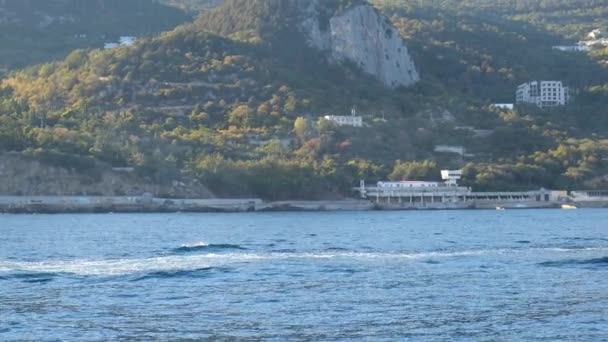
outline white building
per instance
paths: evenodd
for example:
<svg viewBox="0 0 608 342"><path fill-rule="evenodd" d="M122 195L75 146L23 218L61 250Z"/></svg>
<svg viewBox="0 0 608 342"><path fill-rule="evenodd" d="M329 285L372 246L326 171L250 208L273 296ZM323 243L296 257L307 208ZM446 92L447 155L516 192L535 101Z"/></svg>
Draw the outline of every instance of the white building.
<svg viewBox="0 0 608 342"><path fill-rule="evenodd" d="M381 181L377 183L377 188L388 189L398 189L431 188L437 188L441 186L441 184L437 182L413 181L384 182Z"/></svg>
<svg viewBox="0 0 608 342"><path fill-rule="evenodd" d="M514 108L514 104L512 103L495 103L491 105L493 106L492 107L500 109L509 110L513 110Z"/></svg>
<svg viewBox="0 0 608 342"><path fill-rule="evenodd" d="M462 170L442 170L441 175L444 183L439 182L419 181L401 181L391 182L381 181L377 183L377 188L384 189L411 189L434 188L439 188L447 186L450 187L458 187L458 182L462 177Z"/></svg>
<svg viewBox="0 0 608 342"><path fill-rule="evenodd" d="M327 120L331 121L335 123L339 126L345 126L362 127L363 125L363 121L361 116L338 116L330 115L323 117Z"/></svg>
<svg viewBox="0 0 608 342"><path fill-rule="evenodd" d="M577 44L579 45L563 46L555 46L551 47L555 50L558 50L568 52L583 52L590 51L591 47L587 45L581 44Z"/></svg>
<svg viewBox="0 0 608 342"><path fill-rule="evenodd" d="M435 146L434 152L443 153L450 153L457 154L463 156L464 156L465 152L465 148L462 146L441 145L440 145L436 145L438 146Z"/></svg>
<svg viewBox="0 0 608 342"><path fill-rule="evenodd" d="M107 43L104 44L104 49L111 49L120 46L131 46L135 44L136 40L136 38L132 36L121 36L118 43L111 42Z"/></svg>
<svg viewBox="0 0 608 342"><path fill-rule="evenodd" d="M131 46L135 44L136 40L136 38L132 36L121 36L119 39L119 44L123 46Z"/></svg>
<svg viewBox="0 0 608 342"><path fill-rule="evenodd" d="M579 45L584 45L591 49L591 47L598 45L601 46L608 46L608 37L606 37L600 29L596 29L590 32L589 32L585 40L579 42Z"/></svg>
<svg viewBox="0 0 608 342"><path fill-rule="evenodd" d="M446 185L451 186L458 186L458 182L462 177L462 170L442 170L441 172L442 178L445 182Z"/></svg>
<svg viewBox="0 0 608 342"><path fill-rule="evenodd" d="M591 31L590 31L587 36L588 39L593 40L598 39L603 37L602 33L600 29L595 29Z"/></svg>
<svg viewBox="0 0 608 342"><path fill-rule="evenodd" d="M354 108L351 113L353 114L350 116L338 116L332 115L324 116L325 119L330 121L333 122L339 126L344 126L363 127L363 118L360 116L356 116L356 112Z"/></svg>
<svg viewBox="0 0 608 342"><path fill-rule="evenodd" d="M608 38L601 38L597 39L589 40L579 42L579 44L582 44L588 46L590 50L591 48L592 47L597 45L602 46L608 46Z"/></svg>
<svg viewBox="0 0 608 342"><path fill-rule="evenodd" d="M524 103L533 104L541 108L559 106L563 106L569 103L570 99L569 87L564 87L562 81L533 81L531 82L525 83L518 86L516 94L516 100L517 104L522 104Z"/></svg>

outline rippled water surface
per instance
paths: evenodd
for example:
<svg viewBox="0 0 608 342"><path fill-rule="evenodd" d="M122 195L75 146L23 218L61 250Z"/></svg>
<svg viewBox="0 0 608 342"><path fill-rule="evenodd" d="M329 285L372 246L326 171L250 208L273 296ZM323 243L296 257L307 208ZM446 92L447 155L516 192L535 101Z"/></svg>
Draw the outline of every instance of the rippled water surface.
<svg viewBox="0 0 608 342"><path fill-rule="evenodd" d="M0 340L176 340L336 340L491 341L537 340L608 341L608 210L529 210L523 211L477 211L239 214L216 214L0 216Z"/></svg>

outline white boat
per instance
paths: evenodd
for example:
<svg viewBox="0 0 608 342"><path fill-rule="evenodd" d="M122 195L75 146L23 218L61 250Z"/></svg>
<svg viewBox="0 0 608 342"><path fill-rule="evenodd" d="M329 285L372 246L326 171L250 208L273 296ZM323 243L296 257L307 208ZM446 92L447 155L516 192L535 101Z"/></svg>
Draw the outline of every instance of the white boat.
<svg viewBox="0 0 608 342"><path fill-rule="evenodd" d="M571 210L578 209L575 205L566 204L562 204L561 207L561 209L567 210Z"/></svg>

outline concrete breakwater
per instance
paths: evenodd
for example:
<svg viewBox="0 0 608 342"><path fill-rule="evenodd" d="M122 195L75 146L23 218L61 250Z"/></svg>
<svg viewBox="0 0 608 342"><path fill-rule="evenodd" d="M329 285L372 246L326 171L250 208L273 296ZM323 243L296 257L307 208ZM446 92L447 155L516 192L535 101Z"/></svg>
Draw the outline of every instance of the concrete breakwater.
<svg viewBox="0 0 608 342"><path fill-rule="evenodd" d="M0 196L0 213L139 213L172 212L252 212L275 211L348 211L372 210L374 206L371 202L362 200L320 201L299 201L265 202L260 199L177 199L157 198L150 196L98 197L90 196Z"/></svg>
<svg viewBox="0 0 608 342"><path fill-rule="evenodd" d="M326 201L292 201L266 202L260 199L173 199L148 196L99 197L95 196L0 196L0 213L151 213L174 212L270 212L293 211L358 211L381 210L435 210L458 209L494 209L559 208L563 204L570 204L580 208L587 207L601 207L608 208L608 192L602 192L600 196L593 196L596 192L590 192L591 196L584 192L574 192L569 197L565 197L565 192L554 192L547 197L532 193L527 197L521 194L496 196L491 193L486 193L482 196L478 194L458 201L452 201L432 196L427 193L423 196L404 198L393 197Z"/></svg>

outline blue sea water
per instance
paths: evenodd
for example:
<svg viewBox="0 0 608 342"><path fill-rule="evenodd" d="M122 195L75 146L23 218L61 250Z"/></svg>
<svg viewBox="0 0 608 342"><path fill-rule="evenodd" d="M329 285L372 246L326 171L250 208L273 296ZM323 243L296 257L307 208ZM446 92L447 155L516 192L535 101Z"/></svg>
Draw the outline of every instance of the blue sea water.
<svg viewBox="0 0 608 342"><path fill-rule="evenodd" d="M0 215L0 341L214 340L323 341L608 341L608 210L378 212L114 215Z"/></svg>

